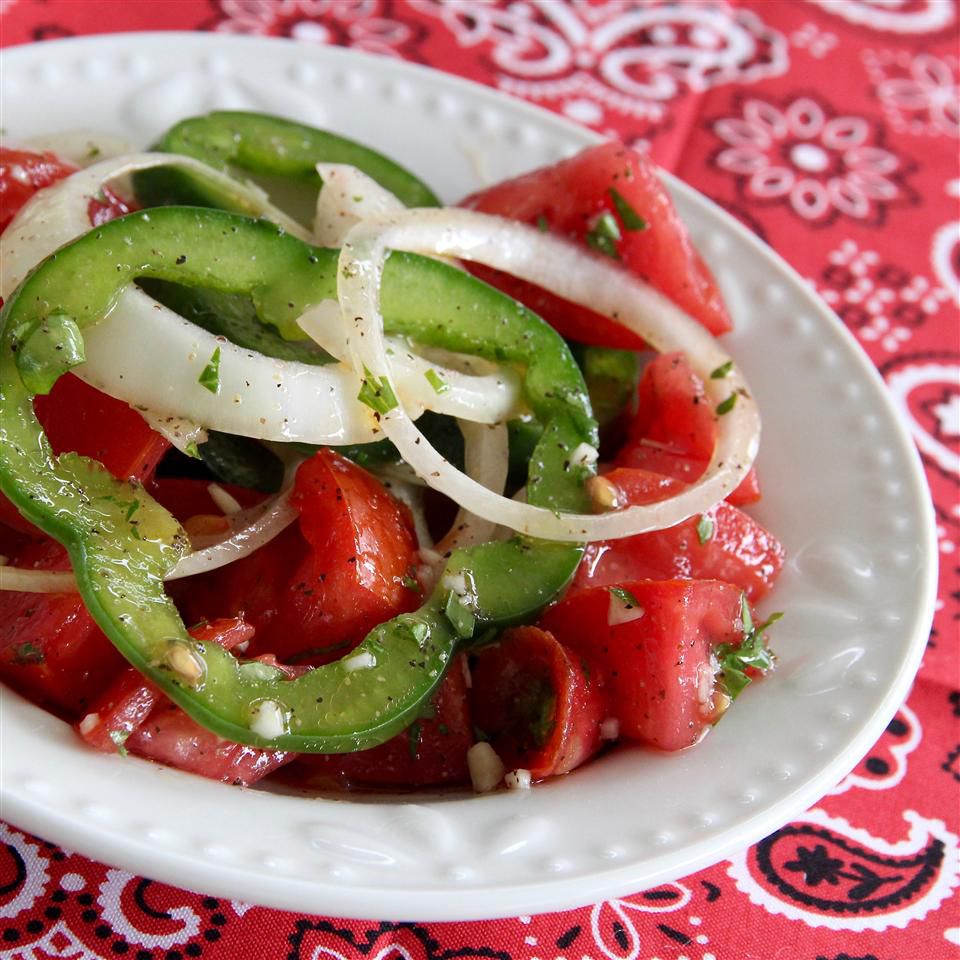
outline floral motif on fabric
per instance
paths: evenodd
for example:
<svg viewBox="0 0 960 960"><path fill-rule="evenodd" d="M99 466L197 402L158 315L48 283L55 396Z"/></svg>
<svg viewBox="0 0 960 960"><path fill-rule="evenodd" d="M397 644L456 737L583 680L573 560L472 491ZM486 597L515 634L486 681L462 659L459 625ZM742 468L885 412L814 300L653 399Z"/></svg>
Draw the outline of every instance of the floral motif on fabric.
<svg viewBox="0 0 960 960"><path fill-rule="evenodd" d="M950 292L925 276L911 273L874 250L861 249L855 241L848 239L828 255L828 261L816 281L817 290L823 298L864 343L877 345L887 352L894 352L912 337L913 333L940 310L942 304L950 300Z"/></svg>
<svg viewBox="0 0 960 960"><path fill-rule="evenodd" d="M883 222L892 207L915 203L917 198L907 179L913 168L913 163L887 148L881 125L863 116L839 114L825 99L812 95L799 95L777 100L739 95L735 102L739 114L711 120L712 131L723 144L713 157L717 168L736 177L738 191L744 199L754 203L783 206L810 225L823 228L841 217L874 226Z"/></svg>
<svg viewBox="0 0 960 960"><path fill-rule="evenodd" d="M863 52L864 65L886 116L894 130L917 135L960 137L960 59L953 55L935 56L929 53L887 49L877 50L868 49Z"/></svg>

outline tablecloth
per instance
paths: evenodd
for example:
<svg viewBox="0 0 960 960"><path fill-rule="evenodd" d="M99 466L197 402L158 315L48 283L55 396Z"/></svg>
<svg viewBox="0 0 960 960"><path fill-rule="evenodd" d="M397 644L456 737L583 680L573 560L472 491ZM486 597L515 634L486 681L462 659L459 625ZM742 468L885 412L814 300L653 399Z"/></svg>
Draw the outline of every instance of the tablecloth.
<svg viewBox="0 0 960 960"><path fill-rule="evenodd" d="M957 624L960 613L960 350L957 306L960 287L958 12L954 0L770 0L661 2L422 0L0 0L2 46L76 35L137 30L199 30L289 37L292 42L341 45L429 65L495 87L642 148L730 212L786 257L835 310L877 366L907 418L921 452L934 498L941 563L939 602L924 662L912 692L874 748L846 778L811 810L735 858L673 883L567 912L486 922L428 924L346 920L281 912L181 890L82 858L0 822L0 955L6 960L239 958L444 960L461 957L531 960L939 960L960 955L960 913L957 900L960 757L960 665Z"/></svg>

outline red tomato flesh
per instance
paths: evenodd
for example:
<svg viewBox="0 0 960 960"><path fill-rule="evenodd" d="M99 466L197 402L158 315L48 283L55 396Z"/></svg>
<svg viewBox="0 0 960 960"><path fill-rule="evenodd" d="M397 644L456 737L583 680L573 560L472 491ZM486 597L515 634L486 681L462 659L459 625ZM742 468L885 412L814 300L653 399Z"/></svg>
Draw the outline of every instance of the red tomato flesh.
<svg viewBox="0 0 960 960"><path fill-rule="evenodd" d="M608 586L635 579L666 579L721 580L732 584L744 591L751 602L756 602L771 589L782 569L785 553L779 541L750 516L727 502L721 502L705 513L667 529L620 539L589 543L570 591L597 586ZM643 505L674 496L687 485L647 470L618 468L603 475L617 492L618 500L625 505Z"/></svg>
<svg viewBox="0 0 960 960"><path fill-rule="evenodd" d="M628 610L620 599L604 586L573 594L546 611L540 625L590 665L591 674L605 686L611 713L619 722L619 736L641 741L669 752L691 746L698 741L718 717L712 650L720 643L740 643L743 631L740 590L729 584L712 581L669 580L665 581L629 581L619 585L636 599L636 609ZM624 616L636 617L618 623Z"/></svg>
<svg viewBox="0 0 960 960"><path fill-rule="evenodd" d="M508 180L471 195L461 203L466 207L530 223L585 245L601 216L613 217L619 227L620 239L613 241L618 260L628 270L652 285L715 334L731 330L731 323L714 278L693 245L667 191L652 164L644 155L619 143L608 143L586 150L569 159ZM644 349L643 340L611 320L519 280L480 267L477 273L539 314L567 338L591 344L631 349ZM640 229L630 211L647 224Z"/></svg>
<svg viewBox="0 0 960 960"><path fill-rule="evenodd" d="M551 633L536 627L520 627L506 631L496 643L480 648L472 658L470 696L475 725L488 739L508 769L528 769L534 781L567 773L590 758L600 748L600 727L608 708L599 684L590 680L578 656L563 647Z"/></svg>
<svg viewBox="0 0 960 960"><path fill-rule="evenodd" d="M330 450L323 450L300 466L291 500L300 513L299 523L248 557L172 590L187 619L238 616L255 626L257 632L251 646L251 654L272 653L284 661L318 665L341 657L375 626L399 613L415 609L423 598L408 585L417 547L410 512L368 472Z"/></svg>
<svg viewBox="0 0 960 960"><path fill-rule="evenodd" d="M78 732L87 743L104 752L123 751L212 779L248 787L294 757L291 752L265 750L224 740L196 723L134 669L130 667L93 706L91 710L77 725ZM196 641L210 643L217 643L229 650L251 639L255 630L237 618L199 625L189 631Z"/></svg>
<svg viewBox="0 0 960 960"><path fill-rule="evenodd" d="M25 696L67 719L76 717L122 668L125 662L93 621L77 594L50 595L0 591L0 679ZM101 461L117 478L147 480L167 447L167 441L149 428L141 416L126 404L102 394L70 374L59 379L49 395L36 398L36 411L56 453L72 450ZM13 566L52 570L68 570L69 566L65 550L22 518L10 501L0 495L0 521L34 539L9 558Z"/></svg>
<svg viewBox="0 0 960 960"><path fill-rule="evenodd" d="M54 183L76 171L75 167L59 159L51 151L42 153L5 147L0 147L0 232L2 232L23 206L38 190Z"/></svg>
<svg viewBox="0 0 960 960"><path fill-rule="evenodd" d="M694 482L704 473L717 442L718 416L707 401L702 382L681 353L657 355L644 369L638 387L637 410L629 424L627 440L615 459L617 466L636 467L660 473L688 483ZM752 468L741 483L728 497L729 502L739 506L754 502L761 497L756 471Z"/></svg>

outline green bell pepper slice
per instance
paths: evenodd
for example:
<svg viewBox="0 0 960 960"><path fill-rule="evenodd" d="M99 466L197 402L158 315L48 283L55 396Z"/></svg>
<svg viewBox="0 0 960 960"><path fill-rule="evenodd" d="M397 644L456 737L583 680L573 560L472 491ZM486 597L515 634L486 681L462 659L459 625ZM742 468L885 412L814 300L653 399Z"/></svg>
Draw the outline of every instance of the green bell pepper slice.
<svg viewBox="0 0 960 960"><path fill-rule="evenodd" d="M186 536L175 520L136 484L115 479L98 463L71 453L55 456L33 411L32 395L49 391L59 375L83 360L83 330L108 314L125 285L146 276L250 297L261 320L289 336L296 332L295 319L309 306L335 295L338 251L312 247L269 223L215 210L166 207L131 214L100 227L56 252L26 279L0 312L0 488L32 522L67 547L83 599L95 620L125 657L197 721L228 740L304 752L348 752L380 744L412 722L437 687L456 650L490 629L529 619L556 596L576 570L582 547L520 537L453 552L439 587L419 610L379 625L349 656L290 681L258 662L243 663L220 648L192 640L162 584L188 545ZM584 487L590 468L571 465L565 455L580 443L597 444L597 433L582 375L561 338L536 315L476 279L436 260L394 251L385 270L381 302L388 332L413 337L419 342L525 367L525 399L545 430L529 461L529 502L555 510L587 510ZM464 601L451 583L469 586Z"/></svg>
<svg viewBox="0 0 960 960"><path fill-rule="evenodd" d="M299 184L302 193L315 195L322 182L315 169L317 162L352 164L390 191L408 207L438 206L440 202L429 187L394 161L370 148L334 134L275 116L237 111L220 111L182 121L170 128L154 146L157 151L187 155L225 172L241 171L264 179L266 186L276 188L275 199L282 204L282 196L292 194ZM155 168L135 174L134 187L139 201L146 207L174 203L215 207L252 215L256 213L217 186L199 178L189 171L172 168Z"/></svg>

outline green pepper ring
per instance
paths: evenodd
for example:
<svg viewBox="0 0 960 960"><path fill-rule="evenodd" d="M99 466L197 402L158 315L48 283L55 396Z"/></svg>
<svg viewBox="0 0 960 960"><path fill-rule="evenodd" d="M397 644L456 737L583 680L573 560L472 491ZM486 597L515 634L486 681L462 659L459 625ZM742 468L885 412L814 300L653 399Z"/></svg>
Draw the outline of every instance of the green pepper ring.
<svg viewBox="0 0 960 960"><path fill-rule="evenodd" d="M193 642L161 584L186 543L177 523L141 489L113 478L97 463L68 453L55 458L32 409L31 395L49 391L61 374L82 361L82 329L107 315L125 284L143 276L250 296L261 320L289 333L306 307L335 294L337 251L308 246L270 224L215 210L168 207L134 214L106 224L59 250L26 279L0 313L0 486L27 518L67 547L82 596L96 622L129 661L202 725L233 741L304 752L348 752L380 744L412 722L437 687L457 648L485 630L531 618L563 588L579 562L582 547L519 538L453 553L446 571L469 588L465 599L442 583L421 609L380 625L347 657L291 681L257 662L244 664L222 649ZM483 283L435 260L394 252L384 273L383 304L388 330L423 343L527 366L526 401L547 427L531 458L528 486L530 502L556 510L583 510L588 467L571 467L564 455L581 443L597 444L596 430L582 377L564 341L538 317Z"/></svg>

